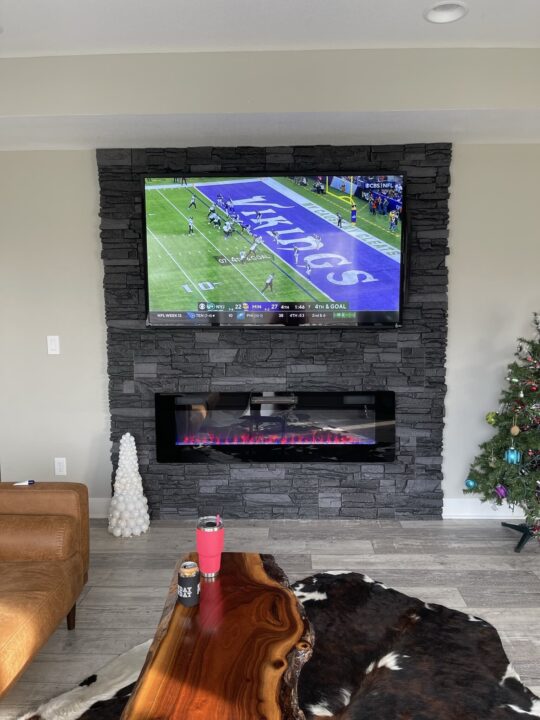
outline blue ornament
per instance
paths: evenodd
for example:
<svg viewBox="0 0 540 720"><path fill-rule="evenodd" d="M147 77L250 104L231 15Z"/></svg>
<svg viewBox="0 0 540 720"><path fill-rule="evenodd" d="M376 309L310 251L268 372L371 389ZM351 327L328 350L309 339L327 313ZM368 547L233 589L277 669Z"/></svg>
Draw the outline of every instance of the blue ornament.
<svg viewBox="0 0 540 720"><path fill-rule="evenodd" d="M507 463L512 464L519 464L521 461L522 454L520 450L519 450L514 447L510 447L505 451L504 458Z"/></svg>
<svg viewBox="0 0 540 720"><path fill-rule="evenodd" d="M477 481L472 478L468 478L465 482L465 485L467 489L472 490L476 488L477 486Z"/></svg>

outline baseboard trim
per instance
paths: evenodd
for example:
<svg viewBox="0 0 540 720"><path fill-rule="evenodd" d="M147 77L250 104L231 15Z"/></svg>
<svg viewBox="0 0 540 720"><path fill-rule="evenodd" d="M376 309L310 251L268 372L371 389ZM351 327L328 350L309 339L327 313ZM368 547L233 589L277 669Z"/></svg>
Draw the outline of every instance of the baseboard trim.
<svg viewBox="0 0 540 720"><path fill-rule="evenodd" d="M518 521L523 519L524 515L522 510L518 508L513 512L506 504L502 506L493 508L491 503L487 502L482 502L478 497L466 497L462 498L444 498L443 503L443 519L490 519L499 520L512 519Z"/></svg>
<svg viewBox="0 0 540 720"><path fill-rule="evenodd" d="M486 502L482 503L480 499L475 497L468 497L464 498L445 498L443 501L443 519L493 519L498 520L513 519L517 521L524 518L523 512L519 508L512 512L508 506L504 505L493 509L491 504ZM90 498L89 502L90 518L107 518L110 504L110 498Z"/></svg>
<svg viewBox="0 0 540 720"><path fill-rule="evenodd" d="M108 517L109 506L111 498L89 498L89 510L90 518L104 518Z"/></svg>

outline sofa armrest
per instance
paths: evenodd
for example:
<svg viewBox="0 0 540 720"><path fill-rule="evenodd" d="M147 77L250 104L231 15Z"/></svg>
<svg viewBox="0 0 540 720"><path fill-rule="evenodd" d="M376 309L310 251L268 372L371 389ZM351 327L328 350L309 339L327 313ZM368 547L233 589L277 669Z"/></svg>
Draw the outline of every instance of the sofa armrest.
<svg viewBox="0 0 540 720"><path fill-rule="evenodd" d="M2 515L0 519L0 562L66 560L80 550L77 524L74 518L67 516L46 515L42 516L30 515Z"/></svg>
<svg viewBox="0 0 540 720"><path fill-rule="evenodd" d="M78 483L58 482L39 482L31 486L16 486L11 483L0 482L0 525L3 520L3 515L35 515L40 516L59 515L72 517L79 529L78 536L79 551L83 562L83 572L86 577L88 572L89 554L89 526L88 491L86 486Z"/></svg>

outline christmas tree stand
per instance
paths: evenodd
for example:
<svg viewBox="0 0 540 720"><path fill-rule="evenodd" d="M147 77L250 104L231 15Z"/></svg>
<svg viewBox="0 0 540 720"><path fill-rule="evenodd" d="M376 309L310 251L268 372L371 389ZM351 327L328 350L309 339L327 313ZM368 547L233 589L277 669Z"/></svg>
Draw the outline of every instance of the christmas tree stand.
<svg viewBox="0 0 540 720"><path fill-rule="evenodd" d="M501 525L508 528L515 530L523 534L514 550L516 552L521 552L522 548L533 538L535 537L535 533L531 529L531 528L524 523L517 524L502 522Z"/></svg>

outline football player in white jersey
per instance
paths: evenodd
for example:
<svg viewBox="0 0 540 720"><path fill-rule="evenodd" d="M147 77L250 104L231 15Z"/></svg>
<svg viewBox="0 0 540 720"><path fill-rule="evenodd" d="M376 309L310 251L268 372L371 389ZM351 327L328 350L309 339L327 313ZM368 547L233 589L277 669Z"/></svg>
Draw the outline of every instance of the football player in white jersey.
<svg viewBox="0 0 540 720"><path fill-rule="evenodd" d="M274 276L271 272L266 279L264 289L263 287L262 293L263 293L267 290L269 290L273 292L273 282Z"/></svg>

